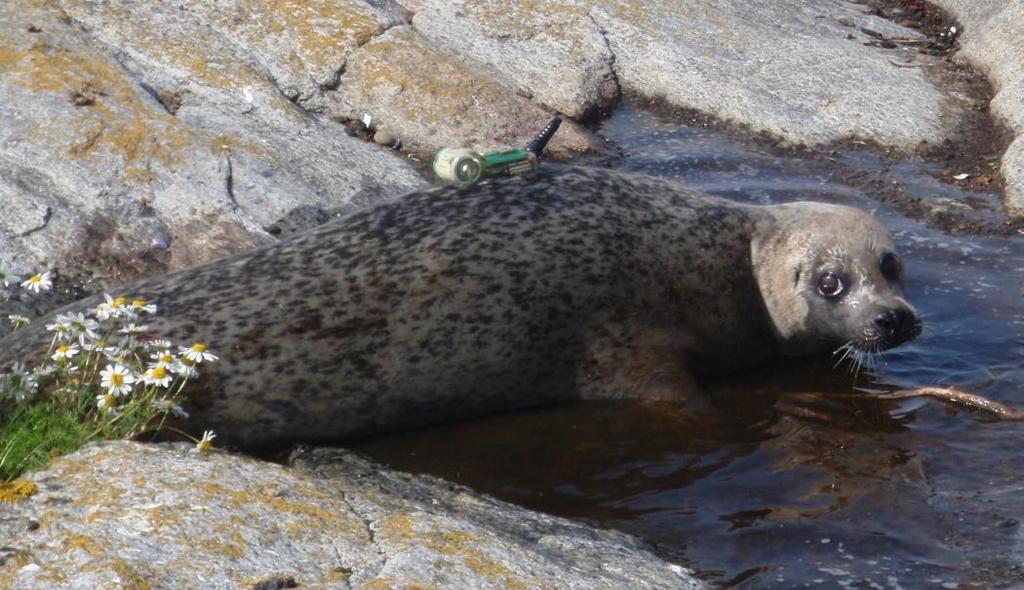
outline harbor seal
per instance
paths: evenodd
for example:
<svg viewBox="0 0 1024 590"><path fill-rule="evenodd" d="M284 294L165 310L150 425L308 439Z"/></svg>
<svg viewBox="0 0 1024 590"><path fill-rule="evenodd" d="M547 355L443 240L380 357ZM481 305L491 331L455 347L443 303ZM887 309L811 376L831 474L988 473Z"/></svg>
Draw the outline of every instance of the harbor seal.
<svg viewBox="0 0 1024 590"><path fill-rule="evenodd" d="M704 195L669 181L600 169L562 167L467 188L445 187L423 190L322 225L307 234L206 265L125 285L118 292L158 303L161 312L147 322L155 334L181 342L204 341L221 356L192 386L188 405L196 428L215 428L222 440L248 448L289 441L330 441L560 400L584 398L680 399L700 376L744 370L777 355L828 353L842 346L874 353L917 336L921 320L902 294L903 268L887 232L870 215L850 207L813 203L751 207ZM49 338L38 320L0 342L0 361L6 365L44 351ZM92 308L103 300L94 297L64 308L61 312Z"/></svg>

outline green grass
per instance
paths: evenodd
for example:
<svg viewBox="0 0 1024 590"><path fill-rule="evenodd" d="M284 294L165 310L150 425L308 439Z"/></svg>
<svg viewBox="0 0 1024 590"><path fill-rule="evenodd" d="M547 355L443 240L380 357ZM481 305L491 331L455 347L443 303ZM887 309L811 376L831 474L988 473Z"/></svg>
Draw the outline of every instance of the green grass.
<svg viewBox="0 0 1024 590"><path fill-rule="evenodd" d="M3 404L0 408L0 482L10 481L27 471L43 467L54 457L73 452L90 441L120 439L141 431L150 426L155 417L162 422L162 414L156 416L146 403L129 403L118 416L97 412L94 396L80 395L74 402L44 398L21 404Z"/></svg>
<svg viewBox="0 0 1024 590"><path fill-rule="evenodd" d="M63 454L74 451L89 440L94 428L80 420L75 410L62 407L52 400L28 404L7 405L0 414L0 480L10 481L25 471L43 466L56 454Z"/></svg>

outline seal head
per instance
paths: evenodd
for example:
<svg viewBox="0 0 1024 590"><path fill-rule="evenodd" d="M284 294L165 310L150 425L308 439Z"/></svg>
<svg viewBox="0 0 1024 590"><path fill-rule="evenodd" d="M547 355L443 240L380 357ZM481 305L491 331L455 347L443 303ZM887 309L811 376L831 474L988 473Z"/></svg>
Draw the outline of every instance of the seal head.
<svg viewBox="0 0 1024 590"><path fill-rule="evenodd" d="M917 312L903 297L904 281L903 265L886 230L870 215L850 207L817 203L799 203L772 207L770 216L762 222L752 241L752 256L762 298L777 331L780 354L799 355L848 347L861 352L875 353L894 347L920 335L922 324Z"/></svg>

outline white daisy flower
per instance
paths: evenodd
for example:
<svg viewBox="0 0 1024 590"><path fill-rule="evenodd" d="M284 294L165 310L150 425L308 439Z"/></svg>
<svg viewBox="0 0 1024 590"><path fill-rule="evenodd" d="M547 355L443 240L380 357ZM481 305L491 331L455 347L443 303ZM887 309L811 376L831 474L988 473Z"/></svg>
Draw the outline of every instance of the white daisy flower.
<svg viewBox="0 0 1024 590"><path fill-rule="evenodd" d="M16 402L22 402L31 397L38 391L38 381L37 377L34 373L29 372L23 363L17 362L12 367L11 372L3 376L3 386L7 394L14 398Z"/></svg>
<svg viewBox="0 0 1024 590"><path fill-rule="evenodd" d="M165 368L169 368L173 366L178 359L175 354L166 349L159 349L151 354L151 362L150 367L161 366Z"/></svg>
<svg viewBox="0 0 1024 590"><path fill-rule="evenodd" d="M9 314L8 317L15 330L23 326L27 325L32 321L27 317L22 315L16 314Z"/></svg>
<svg viewBox="0 0 1024 590"><path fill-rule="evenodd" d="M51 271L48 271L33 275L21 283L22 288L38 293L50 290L52 286L52 281L53 275Z"/></svg>
<svg viewBox="0 0 1024 590"><path fill-rule="evenodd" d="M197 442L197 450L201 453L208 453L212 448L212 440L217 437L213 430L208 430L203 433L202 439Z"/></svg>
<svg viewBox="0 0 1024 590"><path fill-rule="evenodd" d="M118 363L113 365L108 364L105 369L101 371L101 386L107 389L108 393L115 396L122 396L128 394L136 380L136 378L127 367Z"/></svg>
<svg viewBox="0 0 1024 590"><path fill-rule="evenodd" d="M57 346L51 357L55 361L60 362L64 362L70 359L80 352L77 344L69 343L64 342Z"/></svg>
<svg viewBox="0 0 1024 590"><path fill-rule="evenodd" d="M138 325L130 321L126 326L123 327L118 331L124 334L132 336L136 336L145 332L149 327L146 325Z"/></svg>
<svg viewBox="0 0 1024 590"><path fill-rule="evenodd" d="M180 405L176 404L165 398L152 400L152 406L157 411L170 413L178 417L184 418L188 419L189 415Z"/></svg>
<svg viewBox="0 0 1024 590"><path fill-rule="evenodd" d="M165 339L156 339L151 342L151 346L158 351L166 351L170 349L173 345L171 342Z"/></svg>
<svg viewBox="0 0 1024 590"><path fill-rule="evenodd" d="M68 317L62 314L59 314L55 317L53 322L45 325L46 330L53 332L55 332L58 338L64 340L69 339L72 327Z"/></svg>
<svg viewBox="0 0 1024 590"><path fill-rule="evenodd" d="M172 380L172 375L166 367L157 365L147 369L142 376L143 382L147 385L156 385L165 388L169 386Z"/></svg>
<svg viewBox="0 0 1024 590"><path fill-rule="evenodd" d="M148 303L143 299L139 298L131 301L129 307L137 312L144 312L151 315L156 313L157 307L155 304Z"/></svg>
<svg viewBox="0 0 1024 590"><path fill-rule="evenodd" d="M128 315L127 300L124 296L112 297L108 294L104 294L105 302L98 305L95 312L98 320L105 321L111 318L122 317Z"/></svg>
<svg viewBox="0 0 1024 590"><path fill-rule="evenodd" d="M97 406L99 410L107 412L113 412L117 404L117 399L114 394L108 392L108 393L97 395Z"/></svg>
<svg viewBox="0 0 1024 590"><path fill-rule="evenodd" d="M83 314L79 312L65 315L64 318L70 327L71 334L78 336L80 343L86 340L94 340L98 338L97 330L99 326L98 322L92 318L88 318Z"/></svg>
<svg viewBox="0 0 1024 590"><path fill-rule="evenodd" d="M195 363L187 359L179 359L172 364L169 368L170 371L186 379L195 377L198 373Z"/></svg>
<svg viewBox="0 0 1024 590"><path fill-rule="evenodd" d="M191 361L195 363L199 363L205 361L213 361L218 360L218 357L208 352L204 343L200 342L195 342L189 347L180 347L179 354Z"/></svg>
<svg viewBox="0 0 1024 590"><path fill-rule="evenodd" d="M101 352L105 354L108 349L108 342L103 339L97 339L82 343L82 348L87 351L92 352Z"/></svg>

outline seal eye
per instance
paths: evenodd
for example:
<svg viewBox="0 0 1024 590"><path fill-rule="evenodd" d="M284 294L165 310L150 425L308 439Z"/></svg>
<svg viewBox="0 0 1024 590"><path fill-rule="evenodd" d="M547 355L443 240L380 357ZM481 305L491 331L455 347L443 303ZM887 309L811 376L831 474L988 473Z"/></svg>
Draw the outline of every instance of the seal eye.
<svg viewBox="0 0 1024 590"><path fill-rule="evenodd" d="M897 256L890 252L888 252L882 255L880 263L880 268L881 272L886 279L890 281L895 281L899 280L901 268L900 262Z"/></svg>
<svg viewBox="0 0 1024 590"><path fill-rule="evenodd" d="M823 296L830 299L840 296L845 291L845 286L840 276L832 272L826 272L819 277L817 284L818 292Z"/></svg>

